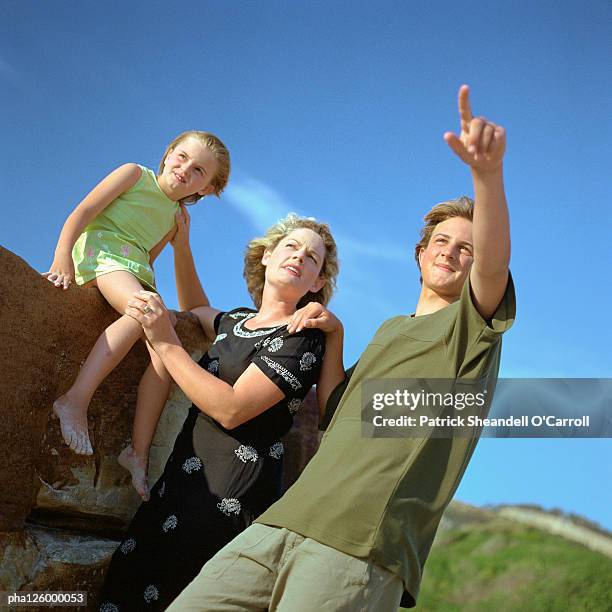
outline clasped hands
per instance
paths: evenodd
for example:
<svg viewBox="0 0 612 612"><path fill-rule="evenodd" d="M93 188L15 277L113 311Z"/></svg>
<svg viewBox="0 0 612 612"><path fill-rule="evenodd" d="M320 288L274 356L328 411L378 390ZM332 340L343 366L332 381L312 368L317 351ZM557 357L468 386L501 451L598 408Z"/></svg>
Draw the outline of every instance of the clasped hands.
<svg viewBox="0 0 612 612"><path fill-rule="evenodd" d="M148 340L152 346L162 343L177 344L181 343L174 329L177 319L175 313L166 308L160 296L156 293L149 291L141 290L133 293L132 297L127 303L125 310L125 314L133 318L141 324Z"/></svg>

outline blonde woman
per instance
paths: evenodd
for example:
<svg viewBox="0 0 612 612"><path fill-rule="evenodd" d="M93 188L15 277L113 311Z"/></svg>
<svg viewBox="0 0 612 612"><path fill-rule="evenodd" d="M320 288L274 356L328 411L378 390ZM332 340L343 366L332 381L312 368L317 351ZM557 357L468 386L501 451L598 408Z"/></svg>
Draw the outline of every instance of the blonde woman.
<svg viewBox="0 0 612 612"><path fill-rule="evenodd" d="M143 503L113 558L101 600L101 610L139 609L146 604L152 609L163 610L197 574L204 563L245 528L280 496L283 448L280 438L287 433L306 393L317 382L324 353L325 336L320 330L306 329L291 335L286 326L298 308L314 300L326 305L332 294L338 269L336 245L327 225L291 215L270 228L264 237L252 240L246 251L244 273L256 310L241 307L224 313L210 306L196 273L189 244L189 219L184 208L174 246L180 308L195 313L213 346L196 365L182 347L159 295L147 291L138 292L129 303L125 313L140 322L150 343L167 370L193 403L161 478L152 489L150 501Z"/></svg>

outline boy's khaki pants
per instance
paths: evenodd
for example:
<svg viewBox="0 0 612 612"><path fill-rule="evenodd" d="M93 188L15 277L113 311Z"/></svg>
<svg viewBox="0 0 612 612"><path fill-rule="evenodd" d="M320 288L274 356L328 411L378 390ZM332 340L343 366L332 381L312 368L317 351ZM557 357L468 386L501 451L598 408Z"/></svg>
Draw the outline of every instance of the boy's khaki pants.
<svg viewBox="0 0 612 612"><path fill-rule="evenodd" d="M366 560L354 557L288 530L255 523L237 537L206 563L199 574L183 591L167 610L171 612L197 611L210 612L266 611L291 612L348 611L397 612L404 585L399 577L385 569Z"/></svg>

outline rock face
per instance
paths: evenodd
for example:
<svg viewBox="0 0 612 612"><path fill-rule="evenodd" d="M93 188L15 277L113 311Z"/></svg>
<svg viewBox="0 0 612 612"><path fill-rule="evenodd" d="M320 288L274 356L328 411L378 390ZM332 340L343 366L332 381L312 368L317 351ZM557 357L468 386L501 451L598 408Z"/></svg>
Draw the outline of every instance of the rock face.
<svg viewBox="0 0 612 612"><path fill-rule="evenodd" d="M13 591L87 591L90 610L95 606L96 594L101 587L105 570L118 542L104 538L99 538L47 528L28 526L23 531L0 534L0 546L2 550L0 569L0 584L4 590Z"/></svg>
<svg viewBox="0 0 612 612"><path fill-rule="evenodd" d="M32 510L51 510L74 516L89 515L99 518L109 517L109 527L115 519L126 521L139 501L130 486L127 473L120 469L115 458L129 439L138 382L147 365L147 352L141 341L99 388L92 401L89 413L90 436L96 453L91 457L77 456L63 444L58 423L50 419L52 401L69 387L98 336L118 315L104 300L96 288L84 289L74 286L67 291L57 289L19 258L0 247L0 273L1 327L0 360L3 372L0 399L3 409L3 455L0 464L0 531L20 530ZM180 423L187 400L178 398L171 402L165 414L153 461L154 474L164 459L159 447L165 447ZM176 330L190 353L205 349L205 339L194 316L182 312Z"/></svg>
<svg viewBox="0 0 612 612"><path fill-rule="evenodd" d="M0 362L2 369L0 400L3 409L0 466L0 590L73 589L77 583L94 596L116 543L121 533L140 503L131 485L129 474L118 465L115 458L129 440L138 383L148 363L148 353L140 341L108 377L95 394L89 409L89 430L95 455L89 457L76 455L63 444L58 422L50 418L52 402L69 387L100 333L119 316L106 302L97 290L72 286L68 291L58 290L20 258L0 246ZM294 428L285 441L285 485L292 483L318 446L316 403L311 395L300 412ZM190 404L179 388L174 389L160 421L151 453L151 483L160 475ZM188 313L179 313L176 329L185 349L196 359L208 348L196 317Z"/></svg>

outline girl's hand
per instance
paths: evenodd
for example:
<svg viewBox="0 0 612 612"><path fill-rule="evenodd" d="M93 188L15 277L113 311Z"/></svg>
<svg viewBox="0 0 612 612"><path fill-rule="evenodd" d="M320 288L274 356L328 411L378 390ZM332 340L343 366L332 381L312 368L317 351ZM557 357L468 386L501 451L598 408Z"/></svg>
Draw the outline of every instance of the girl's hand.
<svg viewBox="0 0 612 612"><path fill-rule="evenodd" d="M176 215L177 230L172 239L171 240L172 247L176 249L179 248L189 247L190 217L190 216L185 205L180 203L180 209Z"/></svg>
<svg viewBox="0 0 612 612"><path fill-rule="evenodd" d="M475 171L485 173L500 170L505 151L506 140L504 128L493 123L482 117L473 117L469 99L469 89L468 85L462 85L459 91L459 98L458 102L460 119L461 134L458 136L451 132L446 132L443 137L455 154Z"/></svg>
<svg viewBox="0 0 612 612"><path fill-rule="evenodd" d="M159 344L164 343L180 345L180 341L174 330L170 314L159 295L153 292L141 290L134 293L132 297L128 302L125 310L125 314L132 317L141 324L149 342L154 347Z"/></svg>
<svg viewBox="0 0 612 612"><path fill-rule="evenodd" d="M56 286L54 287L62 287L66 291L72 282L73 282L75 275L74 265L71 254L66 255L56 255L48 272L42 273L42 276L46 278Z"/></svg>
<svg viewBox="0 0 612 612"><path fill-rule="evenodd" d="M342 330L342 324L338 318L321 304L317 302L311 302L294 313L287 326L289 333L293 333L298 332L305 328L316 328L328 334Z"/></svg>

